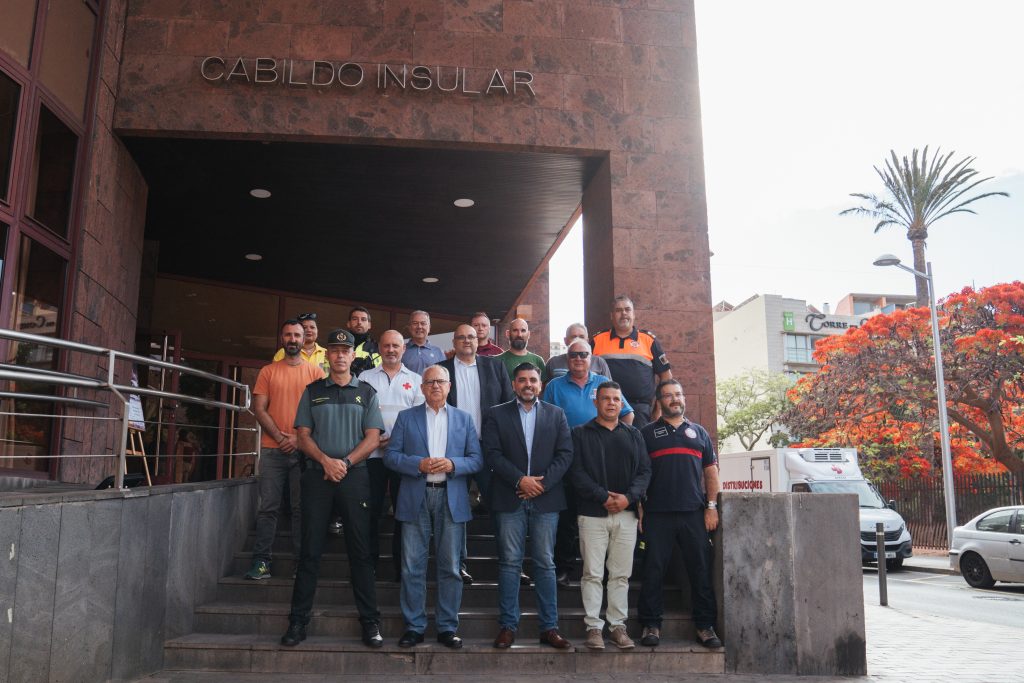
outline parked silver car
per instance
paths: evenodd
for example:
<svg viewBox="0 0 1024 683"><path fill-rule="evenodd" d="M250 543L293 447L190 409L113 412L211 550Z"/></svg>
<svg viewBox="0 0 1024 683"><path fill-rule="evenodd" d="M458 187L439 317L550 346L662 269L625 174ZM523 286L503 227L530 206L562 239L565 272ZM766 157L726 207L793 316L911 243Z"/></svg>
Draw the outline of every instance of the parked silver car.
<svg viewBox="0 0 1024 683"><path fill-rule="evenodd" d="M990 588L996 581L1013 582L1024 582L1024 506L1011 506L991 509L979 515L967 523L954 529L949 555L952 569L959 572L970 586L978 588Z"/></svg>

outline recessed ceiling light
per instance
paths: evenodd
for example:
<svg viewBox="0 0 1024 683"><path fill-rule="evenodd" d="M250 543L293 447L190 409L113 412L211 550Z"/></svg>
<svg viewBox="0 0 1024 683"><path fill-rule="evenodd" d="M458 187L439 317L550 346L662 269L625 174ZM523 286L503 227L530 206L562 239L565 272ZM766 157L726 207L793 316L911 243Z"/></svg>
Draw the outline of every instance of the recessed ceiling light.
<svg viewBox="0 0 1024 683"><path fill-rule="evenodd" d="M245 255L245 259L252 261L261 261L264 257L260 254L254 253L250 253Z"/></svg>
<svg viewBox="0 0 1024 683"><path fill-rule="evenodd" d="M439 282L439 278L430 276L422 278L422 282L431 284Z"/></svg>
<svg viewBox="0 0 1024 683"><path fill-rule="evenodd" d="M228 343L231 342L231 338L222 338L222 342Z"/></svg>
<svg viewBox="0 0 1024 683"><path fill-rule="evenodd" d="M216 318L209 318L207 322L211 324L216 322Z"/></svg>
<svg viewBox="0 0 1024 683"><path fill-rule="evenodd" d="M195 292L188 292L190 293L186 293L186 297L191 298L195 298L197 295L197 293Z"/></svg>
<svg viewBox="0 0 1024 683"><path fill-rule="evenodd" d="M467 198L459 198L453 202L456 207L463 208L468 208L474 206L475 202L474 200Z"/></svg>
<svg viewBox="0 0 1024 683"><path fill-rule="evenodd" d="M250 191L250 195L255 198L264 199L268 198L272 195L270 191L262 188L255 188Z"/></svg>

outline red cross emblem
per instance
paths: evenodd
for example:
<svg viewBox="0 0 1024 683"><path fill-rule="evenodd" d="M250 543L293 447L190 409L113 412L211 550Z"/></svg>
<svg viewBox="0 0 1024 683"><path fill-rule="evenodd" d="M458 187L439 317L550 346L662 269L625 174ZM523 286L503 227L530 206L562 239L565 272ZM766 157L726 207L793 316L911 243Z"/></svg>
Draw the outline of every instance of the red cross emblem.
<svg viewBox="0 0 1024 683"><path fill-rule="evenodd" d="M403 388L406 390L410 390L412 387L411 383L407 382L406 381L403 385Z"/></svg>

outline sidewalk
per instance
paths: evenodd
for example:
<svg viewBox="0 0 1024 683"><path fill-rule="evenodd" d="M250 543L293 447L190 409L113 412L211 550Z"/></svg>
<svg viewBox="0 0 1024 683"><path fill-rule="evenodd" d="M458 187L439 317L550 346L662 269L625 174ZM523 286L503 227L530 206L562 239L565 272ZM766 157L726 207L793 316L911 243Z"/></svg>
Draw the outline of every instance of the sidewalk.
<svg viewBox="0 0 1024 683"><path fill-rule="evenodd" d="M905 570L952 575L957 574L951 569L949 558L947 551L921 550L915 549L915 555L905 560L903 566Z"/></svg>

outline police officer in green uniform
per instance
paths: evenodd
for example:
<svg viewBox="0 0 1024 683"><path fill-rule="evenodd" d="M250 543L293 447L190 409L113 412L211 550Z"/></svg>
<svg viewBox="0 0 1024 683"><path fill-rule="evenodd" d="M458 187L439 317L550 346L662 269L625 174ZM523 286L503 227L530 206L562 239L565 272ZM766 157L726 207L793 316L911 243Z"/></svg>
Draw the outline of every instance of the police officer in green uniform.
<svg viewBox="0 0 1024 683"><path fill-rule="evenodd" d="M344 525L346 548L351 568L351 583L362 629L363 643L372 648L384 644L379 629L380 616L376 601L374 564L370 551L370 481L365 461L378 445L384 425L375 390L368 384L359 381L352 373L355 341L349 330L337 329L330 333L326 342L330 373L328 377L309 384L301 397L295 421L300 451L307 457L301 483L302 539L300 559L293 591L288 630L281 639L282 645L293 646L305 639L316 589L319 566L333 509L339 508Z"/></svg>

